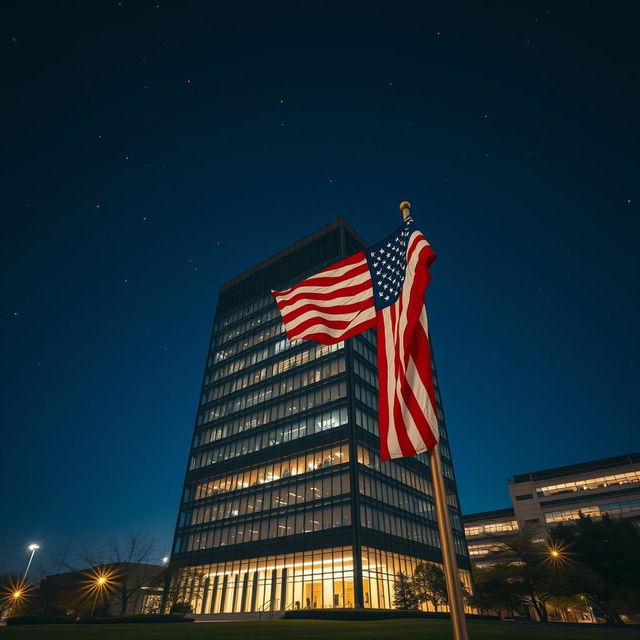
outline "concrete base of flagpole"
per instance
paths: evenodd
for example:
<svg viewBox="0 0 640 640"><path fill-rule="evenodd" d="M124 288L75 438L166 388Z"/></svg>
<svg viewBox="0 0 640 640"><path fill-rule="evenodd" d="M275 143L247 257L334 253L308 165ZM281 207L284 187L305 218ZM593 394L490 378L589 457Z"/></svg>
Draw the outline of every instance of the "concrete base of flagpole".
<svg viewBox="0 0 640 640"><path fill-rule="evenodd" d="M435 446L428 454L434 492L444 569L447 587L454 640L468 640L468 633L462 591L458 571L455 547L446 497L446 491L439 445Z"/></svg>

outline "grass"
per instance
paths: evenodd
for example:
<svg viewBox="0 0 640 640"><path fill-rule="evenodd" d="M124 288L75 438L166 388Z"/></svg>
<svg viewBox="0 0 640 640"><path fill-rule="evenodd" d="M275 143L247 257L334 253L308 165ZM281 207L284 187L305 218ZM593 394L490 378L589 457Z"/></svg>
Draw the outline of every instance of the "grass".
<svg viewBox="0 0 640 640"><path fill-rule="evenodd" d="M355 621L289 620L179 624L60 625L0 627L0 640L197 640L208 638L219 640L339 640L346 638L357 640L451 640L450 622L446 620L405 619L401 620ZM469 621L470 640L619 640L638 636L637 629L610 629L593 625L534 625L492 621Z"/></svg>

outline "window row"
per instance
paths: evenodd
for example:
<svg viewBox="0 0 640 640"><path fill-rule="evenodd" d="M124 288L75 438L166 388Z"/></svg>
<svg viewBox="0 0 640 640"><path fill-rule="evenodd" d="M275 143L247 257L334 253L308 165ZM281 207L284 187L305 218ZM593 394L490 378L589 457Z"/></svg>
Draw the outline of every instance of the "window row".
<svg viewBox="0 0 640 640"><path fill-rule="evenodd" d="M183 551L193 551L271 539L292 535L304 534L327 529L351 525L351 508L349 503L330 506L306 509L279 516L248 521L178 537L176 543L176 553Z"/></svg>
<svg viewBox="0 0 640 640"><path fill-rule="evenodd" d="M213 364L217 364L242 351L246 350L274 337L284 333L284 327L281 321L277 321L258 331L233 342L227 344L213 353Z"/></svg>
<svg viewBox="0 0 640 640"><path fill-rule="evenodd" d="M561 511L545 512L545 522L550 523L577 520L582 516L596 518L600 518L604 515L618 516L632 512L640 512L640 499L637 499L628 501L598 505L587 506L575 509L569 509Z"/></svg>
<svg viewBox="0 0 640 640"><path fill-rule="evenodd" d="M263 381L286 372L292 369L316 360L335 352L344 346L343 342L333 345L318 345L300 352L292 356L264 366L213 387L202 395L201 404L206 404Z"/></svg>
<svg viewBox="0 0 640 640"><path fill-rule="evenodd" d="M205 379L205 386L211 383L238 372L245 368L263 361L270 357L286 351L301 344L301 340L290 341L286 338L278 341L269 343L269 344L245 354L235 359L216 365L214 369L206 374ZM210 355L207 362L207 368L210 369L213 365L213 356Z"/></svg>
<svg viewBox="0 0 640 640"><path fill-rule="evenodd" d="M335 428L348 423L348 415L346 407L342 407L319 413L296 420L290 421L283 425L200 452L193 455L194 462L190 463L196 468L210 465L258 451L287 442ZM222 428L208 429L194 437L194 448L200 446L208 444L223 437L226 430L226 426Z"/></svg>
<svg viewBox="0 0 640 640"><path fill-rule="evenodd" d="M372 477L367 473L359 473L359 491L364 495L384 503L409 512L413 514L436 522L436 516L435 507L433 501L418 497L412 493L403 490L390 485L388 483Z"/></svg>
<svg viewBox="0 0 640 640"><path fill-rule="evenodd" d="M361 526L405 539L410 540L434 547L439 547L439 538L435 525L431 526L419 523L412 520L395 515L368 505L362 504L360 507Z"/></svg>
<svg viewBox="0 0 640 640"><path fill-rule="evenodd" d="M237 321L250 315L263 308L271 305L275 306L275 301L270 293L259 298L229 314L222 316L215 321L214 331L217 331L228 326Z"/></svg>
<svg viewBox="0 0 640 640"><path fill-rule="evenodd" d="M508 521L492 523L481 525L465 526L465 535L469 537L496 534L503 534L517 532L518 530L518 522L514 520L512 521Z"/></svg>
<svg viewBox="0 0 640 640"><path fill-rule="evenodd" d="M346 367L344 356L306 370L294 375L290 375L276 382L265 385L227 401L215 405L205 412L206 422L210 422L221 418L233 413L244 410L271 400L275 398L344 373Z"/></svg>
<svg viewBox="0 0 640 640"><path fill-rule="evenodd" d="M569 482L536 488L536 492L538 496L545 496L569 492L576 492L589 490L632 483L640 483L640 470L630 472L607 475Z"/></svg>
<svg viewBox="0 0 640 640"><path fill-rule="evenodd" d="M393 461L382 462L378 453L365 447L359 446L357 448L358 463L382 473L422 493L433 496L433 489L431 483L426 474L426 468L424 475L416 473Z"/></svg>
<svg viewBox="0 0 640 640"><path fill-rule="evenodd" d="M231 420L227 423L229 427L229 436L237 433L266 424L270 422L283 419L324 404L346 397L346 380L323 386L319 388L282 401L266 408L246 413ZM215 418L210 417L210 411L199 414L198 425L209 422Z"/></svg>
<svg viewBox="0 0 640 640"><path fill-rule="evenodd" d="M200 506L185 512L181 516L179 527L201 524L236 517L241 517L264 511L279 509L294 505L350 493L350 475L348 471L323 477L312 478L261 491Z"/></svg>
<svg viewBox="0 0 640 640"><path fill-rule="evenodd" d="M469 556L474 557L488 555L494 553L499 553L505 549L500 545L494 544L488 543L490 544L469 544L468 547Z"/></svg>
<svg viewBox="0 0 640 640"><path fill-rule="evenodd" d="M354 358L354 372L363 380L373 386L377 391L378 387L378 374L377 369L374 369L370 366L361 361L359 358Z"/></svg>
<svg viewBox="0 0 640 640"><path fill-rule="evenodd" d="M355 390L355 395L356 399L360 401L373 410L377 415L378 407L378 396L377 392L372 391L357 382L354 386Z"/></svg>
<svg viewBox="0 0 640 640"><path fill-rule="evenodd" d="M377 348L377 334L376 329L370 329L358 335L356 338L358 341L365 340L375 351Z"/></svg>
<svg viewBox="0 0 640 640"><path fill-rule="evenodd" d="M356 353L366 360L368 362L375 367L377 367L377 356L376 352L375 347L368 343L362 340L354 339L353 343L353 347Z"/></svg>
<svg viewBox="0 0 640 640"><path fill-rule="evenodd" d="M276 305L258 314L243 322L236 324L233 328L226 331L216 332L212 342L212 349L249 331L279 317L279 311Z"/></svg>
<svg viewBox="0 0 640 640"><path fill-rule="evenodd" d="M362 504L360 508L360 516L362 526L405 539L410 540L434 547L439 547L439 536L435 525L422 524L408 519L391 514L371 506ZM466 556L466 549L462 537L454 531L454 544L457 555Z"/></svg>
<svg viewBox="0 0 640 640"><path fill-rule="evenodd" d="M189 603L193 612L202 614L221 613L233 613L303 609L327 607L354 607L354 572L352 550L349 546L326 549L269 556L256 557L185 568L177 572L170 588L176 601Z"/></svg>
<svg viewBox="0 0 640 640"><path fill-rule="evenodd" d="M310 472L344 463L349 461L349 451L348 444L344 443L338 445L310 451L302 454L273 461L237 472L211 479L187 489L184 501L197 500L227 492L234 491Z"/></svg>

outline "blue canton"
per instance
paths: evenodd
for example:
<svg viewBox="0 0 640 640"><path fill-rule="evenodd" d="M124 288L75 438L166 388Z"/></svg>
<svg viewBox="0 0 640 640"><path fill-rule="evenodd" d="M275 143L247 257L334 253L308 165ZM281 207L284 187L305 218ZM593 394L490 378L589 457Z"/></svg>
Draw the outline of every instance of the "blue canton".
<svg viewBox="0 0 640 640"><path fill-rule="evenodd" d="M395 303L402 291L405 278L407 248L413 225L413 220L409 220L389 236L380 242L368 248L365 252L371 275L373 286L375 309L381 310Z"/></svg>

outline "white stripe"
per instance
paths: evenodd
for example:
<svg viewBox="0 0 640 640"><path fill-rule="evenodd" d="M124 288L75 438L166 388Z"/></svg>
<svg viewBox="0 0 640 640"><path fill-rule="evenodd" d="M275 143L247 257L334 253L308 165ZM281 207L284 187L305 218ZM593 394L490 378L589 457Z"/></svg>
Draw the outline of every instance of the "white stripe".
<svg viewBox="0 0 640 640"><path fill-rule="evenodd" d="M316 310L309 310L293 320L286 322L285 325L288 332L292 332L298 326L308 320L312 319L334 321L350 321L359 315L364 310L359 310L341 314L337 314L325 312L320 312Z"/></svg>
<svg viewBox="0 0 640 640"><path fill-rule="evenodd" d="M345 280L338 280L335 284L319 286L300 286L294 290L287 294L274 294L278 303L282 303L302 293L330 293L347 287L354 286L370 281L370 272L368 270L360 274Z"/></svg>
<svg viewBox="0 0 640 640"><path fill-rule="evenodd" d="M285 319L304 305L312 304L315 306L330 308L360 302L373 297L373 292L372 288L369 288L355 295L330 299L331 300L317 300L303 299L283 309L282 316L285 323L289 322ZM318 310L317 313L324 313Z"/></svg>
<svg viewBox="0 0 640 640"><path fill-rule="evenodd" d="M383 318L385 347L387 366L387 384L386 395L387 393L388 420L387 447L391 458L402 456L402 452L399 443L395 426L393 409L394 405L394 385L396 373L395 368L395 357L394 338L391 325L391 305L382 310Z"/></svg>
<svg viewBox="0 0 640 640"><path fill-rule="evenodd" d="M426 395L425 406L425 414L433 434L437 441L439 438L439 426L438 419L427 390L419 377L418 376L419 383L424 389L425 397ZM429 342L428 323L426 311L426 307L423 307L420 316L420 321L421 327L424 331L427 338L427 342ZM429 371L427 375L433 376L432 371ZM431 362L430 357L429 360Z"/></svg>
<svg viewBox="0 0 640 640"><path fill-rule="evenodd" d="M341 329L335 329L329 328L323 325L314 325L306 329L301 334L294 336L298 339L303 339L307 336L316 333L320 333L332 338L338 338L358 325L366 323L375 317L375 308L372 306L358 313L358 314L349 325Z"/></svg>

